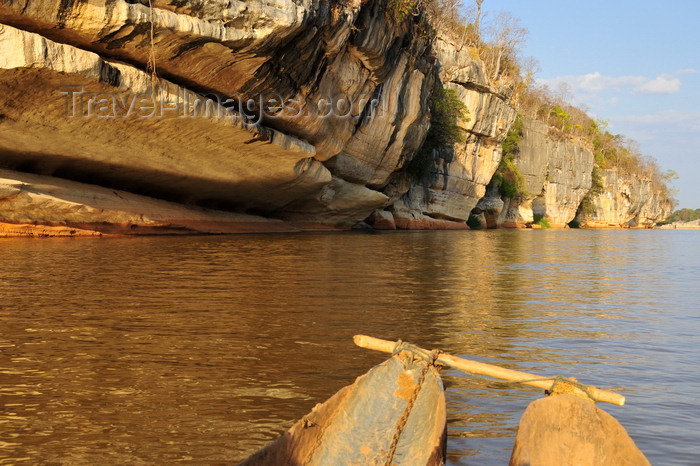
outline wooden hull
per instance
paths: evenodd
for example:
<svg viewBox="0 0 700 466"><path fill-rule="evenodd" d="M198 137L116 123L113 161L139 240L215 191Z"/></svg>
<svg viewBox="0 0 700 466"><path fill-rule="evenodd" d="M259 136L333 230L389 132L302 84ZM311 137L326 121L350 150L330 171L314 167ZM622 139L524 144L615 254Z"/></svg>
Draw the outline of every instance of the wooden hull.
<svg viewBox="0 0 700 466"><path fill-rule="evenodd" d="M566 465L589 466L643 466L651 464L638 448L625 430L615 418L599 408L589 400L566 394L562 394L539 399L531 403L522 416L510 461L510 466L527 466L531 465L552 466Z"/></svg>
<svg viewBox="0 0 700 466"><path fill-rule="evenodd" d="M240 465L382 465L386 464L407 465L438 465L444 463L446 440L446 411L443 385L437 369L421 360L411 362L406 354L393 357L361 376L351 385L345 387L324 403L318 405L288 431L271 444L243 461Z"/></svg>

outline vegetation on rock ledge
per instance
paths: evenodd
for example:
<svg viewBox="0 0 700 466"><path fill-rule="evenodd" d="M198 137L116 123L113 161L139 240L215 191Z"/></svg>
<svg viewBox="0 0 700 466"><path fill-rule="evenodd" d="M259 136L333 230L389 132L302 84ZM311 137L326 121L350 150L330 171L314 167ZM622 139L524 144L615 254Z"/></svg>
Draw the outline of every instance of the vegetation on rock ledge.
<svg viewBox="0 0 700 466"><path fill-rule="evenodd" d="M483 227L480 218L473 214L470 214L468 219L466 223L467 223L467 227L468 225L471 230L481 230Z"/></svg>
<svg viewBox="0 0 700 466"><path fill-rule="evenodd" d="M483 20L482 9L483 0L474 0L463 6L459 0L388 0L395 18L401 20L410 15L418 16L425 12L424 20L431 25L431 35L442 34L454 42L458 50L467 46L472 57L481 62L491 82L503 89L508 88L512 105L518 110L519 116L503 144L503 157L491 183L499 183L499 191L503 197L511 198L524 194L524 180L514 163L523 117L540 120L548 124L550 136L556 139L571 139L592 150L596 159L592 174L592 187L579 209L581 213L592 213L594 208L593 199L604 191L600 170L615 169L622 174L651 180L654 189L672 203L674 190L669 187L674 173L662 171L653 157L642 155L636 142L608 131L608 122L590 117L587 107L571 105L571 89L565 84L555 91L535 81L536 60L518 55L529 31L520 26L517 19L505 13ZM433 149L440 148L432 128L437 127L431 117L431 131L421 149L408 168L415 179L422 179L429 171L433 161Z"/></svg>
<svg viewBox="0 0 700 466"><path fill-rule="evenodd" d="M434 151L439 150L443 147L465 142L467 132L459 123L469 121L467 108L460 98L456 90L440 87L436 87L433 92L430 107L430 128L421 147L416 155L407 166L408 173L418 182L430 173L434 160Z"/></svg>
<svg viewBox="0 0 700 466"><path fill-rule="evenodd" d="M542 228L547 229L551 228L551 224L549 222L547 218L541 215L534 215L533 218L533 224L539 225Z"/></svg>
<svg viewBox="0 0 700 466"><path fill-rule="evenodd" d="M585 108L579 108L569 104L566 88L557 94L552 92L545 86L531 85L521 96L517 104L518 108L529 117L548 123L550 136L556 139L570 139L590 148L594 155L595 163L592 175L592 184L591 191L585 200L582 211L585 213L591 209L590 198L602 193L603 188L600 169L615 169L620 173L650 179L655 189L671 201L674 191L668 187L674 176L673 172L663 172L653 157L642 155L637 142L618 134L614 134L608 131L608 121L590 118Z"/></svg>
<svg viewBox="0 0 700 466"><path fill-rule="evenodd" d="M523 176L516 166L514 161L519 152L519 144L523 136L523 121L521 115L518 115L502 145L502 156L497 169L493 176L491 183L498 183L499 192L503 197L510 198L525 194L525 181Z"/></svg>

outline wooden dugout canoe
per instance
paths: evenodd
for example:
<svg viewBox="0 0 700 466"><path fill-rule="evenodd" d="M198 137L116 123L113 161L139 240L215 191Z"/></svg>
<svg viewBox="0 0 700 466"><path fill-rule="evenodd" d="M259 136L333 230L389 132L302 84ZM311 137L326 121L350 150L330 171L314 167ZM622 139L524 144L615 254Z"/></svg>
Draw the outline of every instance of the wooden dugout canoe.
<svg viewBox="0 0 700 466"><path fill-rule="evenodd" d="M415 360L408 354L399 354L392 357L356 379L354 383L343 388L324 403L318 405L288 431L272 443L243 461L239 465L383 465L387 464L434 465L444 464L446 441L446 409L443 385L436 367L423 360Z"/></svg>
<svg viewBox="0 0 700 466"><path fill-rule="evenodd" d="M396 354L338 392L326 402L318 405L288 431L271 444L239 464L246 465L444 465L446 442L446 415L444 389L436 366L443 366L547 389L550 396L531 403L521 420L510 462L511 466L538 464L544 466L565 464L613 466L650 464L622 426L611 416L595 406L594 401L603 401L624 406L625 398L619 394L559 377L543 377L456 357L437 351L430 351L408 344L377 339L363 335L355 335L355 343L362 347Z"/></svg>

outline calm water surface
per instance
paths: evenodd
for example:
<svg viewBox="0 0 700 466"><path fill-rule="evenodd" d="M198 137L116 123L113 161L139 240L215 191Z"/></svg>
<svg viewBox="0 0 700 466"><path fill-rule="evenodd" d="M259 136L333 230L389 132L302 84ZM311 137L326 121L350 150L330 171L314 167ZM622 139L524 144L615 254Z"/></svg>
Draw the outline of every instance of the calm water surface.
<svg viewBox="0 0 700 466"><path fill-rule="evenodd" d="M700 453L700 408L698 404L700 345L700 231L548 231L429 232L382 234L321 234L83 240L0 240L0 464L162 464L176 462L231 464L263 446L317 404L383 359L383 355L353 347L352 334L364 333L388 339L400 339L516 369L549 375L570 375L600 387L623 387L627 406L601 406L620 421L653 464L697 464ZM449 422L449 464L507 464L519 418L528 403L542 396L537 390L445 372Z"/></svg>

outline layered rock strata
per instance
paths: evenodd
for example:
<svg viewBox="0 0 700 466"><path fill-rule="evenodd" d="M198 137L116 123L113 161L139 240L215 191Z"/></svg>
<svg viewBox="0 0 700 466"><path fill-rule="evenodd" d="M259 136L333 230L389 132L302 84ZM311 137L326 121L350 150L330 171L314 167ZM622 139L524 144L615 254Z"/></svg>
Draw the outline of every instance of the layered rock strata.
<svg viewBox="0 0 700 466"><path fill-rule="evenodd" d="M297 231L293 227L281 221L243 214L186 206L117 190L44 176L0 170L0 236L71 236L136 235L210 233L246 233L276 231L283 232Z"/></svg>
<svg viewBox="0 0 700 466"><path fill-rule="evenodd" d="M2 166L80 179L170 199L223 207L241 212L254 212L317 228L347 228L387 204L388 197L379 191L415 152L427 129L427 104L435 77L427 57L428 39L415 33L412 21L389 21L382 1L333 5L311 2L272 4L256 2L152 2L100 1L96 2L27 1L0 4L0 20L6 24L2 31L2 83L9 83L7 98L3 100ZM118 92L116 105L155 88L169 106L169 118L150 118L147 108L133 119L66 118L60 86L69 98L112 97ZM224 118L185 118L172 108L188 98L202 100ZM153 62L161 79L151 83L148 68ZM93 103L88 112L112 112L106 103L96 109Z"/></svg>
<svg viewBox="0 0 700 466"><path fill-rule="evenodd" d="M565 227L575 219L580 226L593 228L606 227L650 227L669 216L672 206L661 186L654 186L652 180L634 175L620 174L615 169L601 170L602 194L591 191L594 160L592 150L580 141L550 136L548 127L544 122L526 119L523 122L523 134L513 161L524 181L523 189L513 198L502 197L495 184L478 203L473 213L482 216L484 225L489 228L505 227L516 228L531 227L539 218L544 218L551 227Z"/></svg>
<svg viewBox="0 0 700 466"><path fill-rule="evenodd" d="M621 173L616 169L601 170L601 177L604 187L603 192L591 197L591 212L581 212L578 218L582 225L587 227L610 228L649 228L668 217L673 212L673 206L661 188L654 185L651 179L640 176Z"/></svg>
<svg viewBox="0 0 700 466"><path fill-rule="evenodd" d="M575 218L579 206L591 187L591 173L594 161L593 153L580 143L567 139L556 139L549 136L547 123L535 120L524 119L522 137L518 145L518 153L514 156L513 163L522 176L523 186L514 198L501 197L497 185L493 185L477 205L474 214L483 215L487 228L503 227L516 228L530 227L537 218L546 218L552 227L564 227Z"/></svg>
<svg viewBox="0 0 700 466"><path fill-rule="evenodd" d="M332 179L330 172L314 158L314 147L306 142L270 129L248 123L237 114L212 101L165 81L160 81L154 96L148 74L124 63L108 61L95 54L7 26L0 26L0 39L3 53L0 62L0 80L3 84L2 119L0 123L0 149L3 167L62 177L69 177L184 201L215 201L247 208L270 210L281 208L292 200L318 190ZM196 114L208 106L212 110L211 118ZM171 102L180 102L181 109L169 108Z"/></svg>
<svg viewBox="0 0 700 466"><path fill-rule="evenodd" d="M470 51L444 39L439 39L435 43L436 56L438 60L440 81L445 88L455 90L467 109L467 119L458 123L467 133L466 142L442 148L434 153L434 163L430 175L412 186L406 194L393 207L394 215L399 215L406 228L463 228L472 210L485 193L486 188L499 164L501 156L501 144L516 116L516 112L509 102L512 91L509 86L492 83L485 74L484 67L470 55Z"/></svg>
<svg viewBox="0 0 700 466"><path fill-rule="evenodd" d="M595 158L591 150L576 141L566 139L558 140L548 136L548 125L540 121L525 119L523 123L523 134L519 147L519 151L514 160L515 165L523 176L525 184L523 193L515 198L504 200L506 204L498 219L498 225L510 227L522 227L532 222L536 218L546 218L552 227L563 227L575 218L579 206L591 187L591 174Z"/></svg>
<svg viewBox="0 0 700 466"><path fill-rule="evenodd" d="M335 2L156 0L15 0L0 2L0 164L9 179L19 179L28 173L51 177L41 184L60 186L67 180L170 201L191 213L205 207L230 212L236 224L248 218L252 231L296 229L348 229L364 220L380 229L464 228L476 205L488 226L523 226L539 214L558 227L570 221L590 184L591 153L573 143L549 140L546 125L528 121L518 164L527 180L527 195L505 200L485 191L501 159L501 144L517 115L510 103L512 84L491 79L474 51L441 36L427 35L425 19L411 15L399 21L385 0ZM467 108L468 118L459 122L467 134L466 142L434 151L431 173L422 180L412 179L405 170L424 140L430 124L429 100L436 86L455 90ZM630 217L615 210L624 204L599 201L601 214L588 223L646 224L663 210L659 196ZM79 228L71 215L62 221L27 204L29 225L72 225L68 231ZM95 217L89 224L111 223L95 209L84 210ZM145 215L164 225L174 218L165 212L161 216ZM15 216L0 211L0 218L16 223ZM115 214L115 232L126 224ZM202 227L202 233L232 229ZM135 213L133 202L122 210ZM72 186L82 193L94 188ZM639 196L655 195L640 188Z"/></svg>

